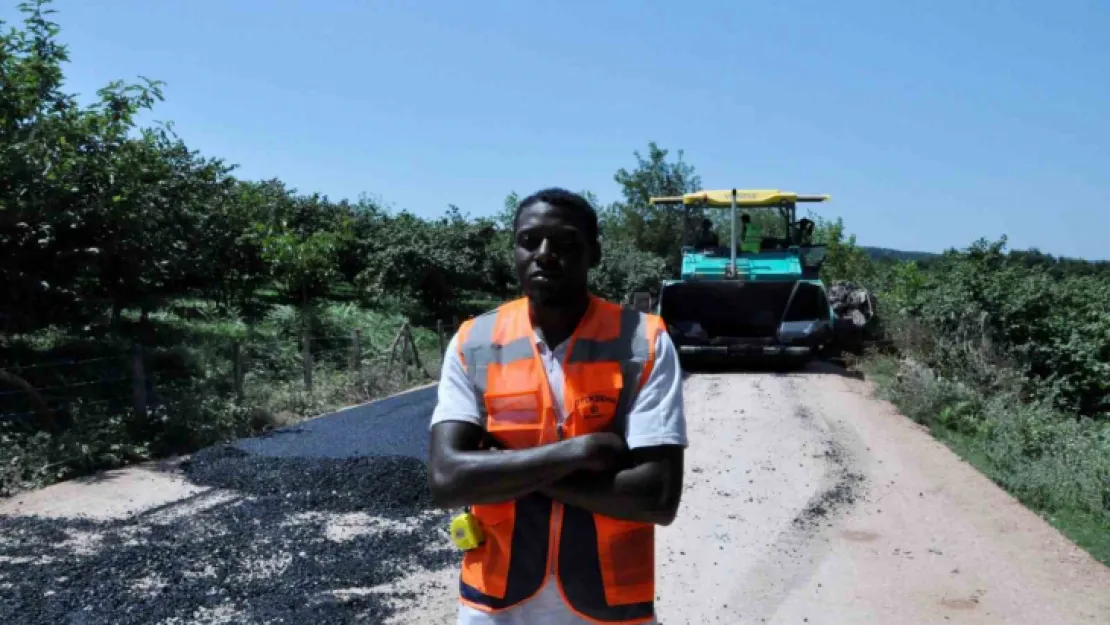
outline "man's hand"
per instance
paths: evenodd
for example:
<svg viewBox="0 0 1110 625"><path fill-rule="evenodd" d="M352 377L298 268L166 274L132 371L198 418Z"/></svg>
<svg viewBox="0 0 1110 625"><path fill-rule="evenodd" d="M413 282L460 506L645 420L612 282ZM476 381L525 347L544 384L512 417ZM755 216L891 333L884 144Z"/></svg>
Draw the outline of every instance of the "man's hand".
<svg viewBox="0 0 1110 625"><path fill-rule="evenodd" d="M683 469L684 450L681 446L670 445L636 449L620 455L621 460L619 466L597 472L579 471L541 487L539 491L558 501L617 519L667 525L675 518L680 501Z"/></svg>

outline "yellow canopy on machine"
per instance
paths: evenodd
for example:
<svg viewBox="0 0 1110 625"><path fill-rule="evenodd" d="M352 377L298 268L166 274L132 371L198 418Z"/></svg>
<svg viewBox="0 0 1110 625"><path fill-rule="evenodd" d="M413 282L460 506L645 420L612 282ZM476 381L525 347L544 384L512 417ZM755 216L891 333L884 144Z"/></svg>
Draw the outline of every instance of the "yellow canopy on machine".
<svg viewBox="0 0 1110 625"><path fill-rule="evenodd" d="M729 190L702 190L680 196L654 197L650 198L651 204L671 204L702 205L710 207L727 208L732 206L733 191L736 195L736 206L741 207L770 207L801 202L823 202L831 199L829 195L811 196L801 196L793 192L769 189L753 190L727 189Z"/></svg>

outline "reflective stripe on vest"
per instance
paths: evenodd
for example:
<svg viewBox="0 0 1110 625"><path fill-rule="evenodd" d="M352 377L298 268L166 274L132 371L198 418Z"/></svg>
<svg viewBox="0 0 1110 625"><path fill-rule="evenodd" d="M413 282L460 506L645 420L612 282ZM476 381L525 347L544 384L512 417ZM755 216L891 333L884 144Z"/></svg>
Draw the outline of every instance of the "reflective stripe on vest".
<svg viewBox="0 0 1110 625"><path fill-rule="evenodd" d="M554 442L560 438L601 431L623 432L628 411L654 363L654 342L664 327L658 318L592 297L588 312L570 339L564 363L566 421L560 432L549 386L535 345L526 299L517 300L465 323L459 333L459 355L477 394L488 434L499 448L518 449ZM573 611L588 619L605 623L640 623L651 619L654 612L654 524L618 520L554 502L537 492L512 502L471 506L483 527L487 542L464 554L459 586L463 602L491 613L511 607L537 594L550 572L556 572L561 594Z"/></svg>

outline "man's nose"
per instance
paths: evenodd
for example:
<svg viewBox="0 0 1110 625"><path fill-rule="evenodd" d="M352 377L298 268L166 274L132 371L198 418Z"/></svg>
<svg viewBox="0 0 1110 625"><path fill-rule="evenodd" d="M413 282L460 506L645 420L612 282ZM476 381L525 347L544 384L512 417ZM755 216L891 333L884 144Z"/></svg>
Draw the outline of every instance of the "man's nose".
<svg viewBox="0 0 1110 625"><path fill-rule="evenodd" d="M557 256L555 248L550 239L545 237L541 241L537 249L536 254L537 260L549 260L553 259Z"/></svg>

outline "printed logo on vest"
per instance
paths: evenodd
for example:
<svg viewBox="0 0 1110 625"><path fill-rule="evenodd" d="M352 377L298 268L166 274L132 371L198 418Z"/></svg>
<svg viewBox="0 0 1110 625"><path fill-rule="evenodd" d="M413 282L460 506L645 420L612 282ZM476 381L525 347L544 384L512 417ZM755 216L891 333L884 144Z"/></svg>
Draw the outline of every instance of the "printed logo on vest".
<svg viewBox="0 0 1110 625"><path fill-rule="evenodd" d="M617 398L606 395L598 394L594 394L577 399L574 409L586 419L595 419L610 416L615 409ZM604 403L612 406L603 408Z"/></svg>

